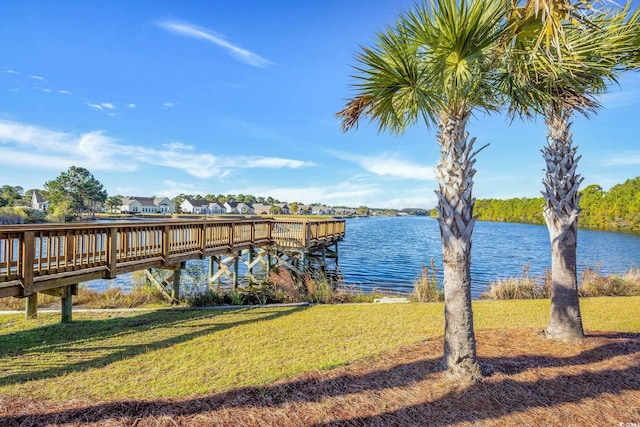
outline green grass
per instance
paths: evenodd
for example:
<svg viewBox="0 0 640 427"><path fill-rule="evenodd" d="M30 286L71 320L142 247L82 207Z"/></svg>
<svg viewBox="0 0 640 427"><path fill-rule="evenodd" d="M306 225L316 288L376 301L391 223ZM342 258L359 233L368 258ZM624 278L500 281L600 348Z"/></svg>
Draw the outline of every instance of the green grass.
<svg viewBox="0 0 640 427"><path fill-rule="evenodd" d="M0 395L40 397L57 401L73 398L103 400L198 396L245 386L260 386L307 371L336 367L392 349L442 335L444 324L442 303L404 304L321 305L317 306L226 310L164 310L128 313L74 313L74 323L59 324L59 314L40 313L37 319L25 320L22 314L0 315ZM474 303L475 330L519 327L544 328L549 312L549 300L526 300L522 301L483 301ZM634 308L640 306L640 297L584 298L581 303L586 330L604 330L624 332L640 332L640 319Z"/></svg>

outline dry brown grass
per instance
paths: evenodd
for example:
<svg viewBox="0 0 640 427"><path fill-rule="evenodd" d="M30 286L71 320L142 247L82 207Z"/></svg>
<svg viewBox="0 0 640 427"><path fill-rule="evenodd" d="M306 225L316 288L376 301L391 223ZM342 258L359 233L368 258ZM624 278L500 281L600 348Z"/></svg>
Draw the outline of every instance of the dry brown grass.
<svg viewBox="0 0 640 427"><path fill-rule="evenodd" d="M104 402L70 401L61 404L26 398L0 397L0 425L14 426L51 425L84 425L88 423L110 426L236 425L249 426L323 426L342 425L365 426L490 425L619 425L623 423L640 423L640 333L593 333L581 343L563 344L547 341L530 328L477 332L478 352L487 375L478 385L460 385L447 378L438 368L443 346L440 338L407 346L333 370L311 372L264 387L248 387L191 399Z"/></svg>
<svg viewBox="0 0 640 427"><path fill-rule="evenodd" d="M620 275L614 274L607 276L600 274L600 266L593 268L588 268L583 271L579 288L580 296L587 297L610 296L635 296L640 295L640 269L635 267Z"/></svg>

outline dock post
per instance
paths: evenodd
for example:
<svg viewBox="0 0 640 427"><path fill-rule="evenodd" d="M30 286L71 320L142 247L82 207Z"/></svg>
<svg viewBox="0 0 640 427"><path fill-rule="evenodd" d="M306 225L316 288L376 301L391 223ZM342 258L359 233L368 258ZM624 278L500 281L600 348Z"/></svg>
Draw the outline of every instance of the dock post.
<svg viewBox="0 0 640 427"><path fill-rule="evenodd" d="M183 269L179 268L174 271L172 285L172 293L171 297L172 297L174 303L178 303L179 299L179 291L181 279L181 272L182 270Z"/></svg>
<svg viewBox="0 0 640 427"><path fill-rule="evenodd" d="M239 251L237 256L234 261L233 282L233 287L234 291L237 290L239 281L239 257L241 257L241 251Z"/></svg>
<svg viewBox="0 0 640 427"><path fill-rule="evenodd" d="M33 293L26 298L26 304L25 317L28 319L37 317L37 293Z"/></svg>
<svg viewBox="0 0 640 427"><path fill-rule="evenodd" d="M65 286L61 289L61 323L68 323L72 322L72 303L73 289L75 285L71 285Z"/></svg>
<svg viewBox="0 0 640 427"><path fill-rule="evenodd" d="M215 266L215 262L214 257L213 255L209 257L209 261L208 280L208 285L209 289L213 289L214 282Z"/></svg>
<svg viewBox="0 0 640 427"><path fill-rule="evenodd" d="M254 257L254 247L252 246L250 246L248 254L248 273L251 274L253 273L253 268L252 264Z"/></svg>

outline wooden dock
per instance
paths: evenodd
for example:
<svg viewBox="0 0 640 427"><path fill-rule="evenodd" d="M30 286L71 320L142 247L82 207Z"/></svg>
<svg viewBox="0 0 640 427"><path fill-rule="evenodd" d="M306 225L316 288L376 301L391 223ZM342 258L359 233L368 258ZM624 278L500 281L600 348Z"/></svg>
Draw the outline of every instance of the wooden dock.
<svg viewBox="0 0 640 427"><path fill-rule="evenodd" d="M278 254L290 253L305 255L326 249L342 240L345 234L345 221L341 219L318 220L245 218L206 220L168 220L164 221L25 225L0 226L0 297L27 297L27 315L35 315L36 293L45 293L60 296L63 302L63 322L66 314L70 318L71 297L78 283L96 279L112 279L120 274L155 268L162 268L179 271L187 260L210 258L218 264L220 274L230 268L221 261L224 255L236 262L236 281L238 259L243 252L249 253L250 263L255 250L272 250L277 259ZM65 313L65 304L69 305Z"/></svg>

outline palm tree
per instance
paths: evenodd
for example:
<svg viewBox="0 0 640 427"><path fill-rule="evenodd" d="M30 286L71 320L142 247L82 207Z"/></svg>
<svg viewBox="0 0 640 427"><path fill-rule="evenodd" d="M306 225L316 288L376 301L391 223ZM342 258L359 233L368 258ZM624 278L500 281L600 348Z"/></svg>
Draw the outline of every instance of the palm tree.
<svg viewBox="0 0 640 427"><path fill-rule="evenodd" d="M399 134L422 118L427 126L436 126L441 158L437 168L439 224L443 249L445 308L445 329L443 366L451 375L480 378L480 369L477 361L471 302L470 254L472 233L475 221L473 214L474 199L472 193L475 157L479 150L474 151L475 138L468 140L467 123L474 111L497 111L502 104L495 91L497 81L494 65L496 50L506 33L504 1L498 0L479 1L469 0L431 0L400 16L394 26L379 33L374 47L363 47L357 58L356 95L348 101L345 108L338 113L345 131L357 126L363 116L379 123L379 130Z"/></svg>
<svg viewBox="0 0 640 427"><path fill-rule="evenodd" d="M583 178L576 172L580 156L576 156L577 147L573 146L570 118L576 113L588 116L597 111L600 106L596 95L605 92L607 87L632 60L634 30L637 34L638 16L637 12L628 19L628 7L617 11L598 10L583 22L559 19L553 27L561 36L562 43L554 44L554 49L540 49L540 36L548 27L535 9L521 8L511 16L517 16L517 22L513 27L514 37L509 39L502 88L510 100L510 113L515 116L532 117L537 114L543 115L547 126L547 144L542 150L546 165L543 194L545 199L543 213L550 235L552 260L551 309L550 318L546 333L550 339L580 339L584 337L577 287L576 262L577 234L580 195L578 191Z"/></svg>

